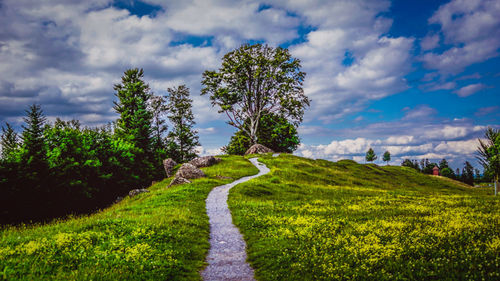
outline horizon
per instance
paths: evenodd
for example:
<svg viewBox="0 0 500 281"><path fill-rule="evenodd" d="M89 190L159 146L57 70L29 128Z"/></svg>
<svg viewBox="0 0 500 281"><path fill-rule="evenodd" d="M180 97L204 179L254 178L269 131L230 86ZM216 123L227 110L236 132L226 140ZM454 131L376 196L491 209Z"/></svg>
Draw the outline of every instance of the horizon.
<svg viewBox="0 0 500 281"><path fill-rule="evenodd" d="M391 165L400 165L403 159L428 159L435 163L445 157L453 169L462 168L465 161L482 170L476 159L477 139L482 137L487 127L500 128L499 66L500 62L500 0L476 1L347 1L295 3L276 1L272 4L255 1L241 2L195 1L191 4L159 1L118 1L96 0L66 4L11 1L1 1L0 60L3 74L0 78L0 124L10 123L19 130L25 110L33 103L40 104L49 121L78 119L85 126L99 126L115 120L119 116L113 110L114 92L113 85L119 82L124 71L135 67L144 69L146 81L156 95L165 95L167 88L184 84L189 86L201 144L201 154L216 154L217 150L228 142L235 129L225 123L226 119L211 106L207 96L200 96L202 71L220 68L222 55L246 43L261 43L288 48L293 56L301 60L302 70L307 73L303 90L312 101L299 128L302 144L294 155L330 160L351 159L363 164L366 151L372 146L378 156L376 163L381 165L384 151L391 151Z"/></svg>

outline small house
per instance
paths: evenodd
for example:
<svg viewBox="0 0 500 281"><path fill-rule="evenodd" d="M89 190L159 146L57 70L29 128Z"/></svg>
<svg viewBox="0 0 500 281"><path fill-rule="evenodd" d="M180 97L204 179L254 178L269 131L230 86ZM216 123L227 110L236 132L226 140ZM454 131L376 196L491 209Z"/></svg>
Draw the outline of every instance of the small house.
<svg viewBox="0 0 500 281"><path fill-rule="evenodd" d="M439 167L435 166L434 165L433 171L433 175L437 175L435 176L439 175Z"/></svg>

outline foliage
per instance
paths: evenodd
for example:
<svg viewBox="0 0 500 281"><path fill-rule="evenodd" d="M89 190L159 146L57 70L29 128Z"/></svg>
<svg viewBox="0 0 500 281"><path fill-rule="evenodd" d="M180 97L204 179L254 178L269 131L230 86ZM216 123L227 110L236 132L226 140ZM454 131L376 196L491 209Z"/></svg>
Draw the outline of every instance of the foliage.
<svg viewBox="0 0 500 281"><path fill-rule="evenodd" d="M1 153L1 157L2 159L6 159L11 158L19 146L19 143L17 134L9 123L6 123L4 128L2 125L2 134L0 137L0 146L2 150Z"/></svg>
<svg viewBox="0 0 500 281"><path fill-rule="evenodd" d="M131 143L138 149L134 156L134 161L135 165L133 171L136 176L144 179L141 185L144 186L153 178L159 178L158 173L153 176L149 173L154 170L152 165L159 166L160 163L156 163L155 158L153 154L152 127L153 116L148 107L151 96L149 85L142 80L145 72L141 69L134 68L125 71L120 84L115 84L114 87L118 101L114 101L114 109L120 116L116 122L115 132L117 137Z"/></svg>
<svg viewBox="0 0 500 281"><path fill-rule="evenodd" d="M477 149L478 154L477 158L484 169L484 173L488 176L493 177L496 182L500 181L499 180L500 172L500 130L488 127L485 133L485 140L478 139L479 143L479 147Z"/></svg>
<svg viewBox="0 0 500 281"><path fill-rule="evenodd" d="M456 178L456 176L452 169L448 167L445 167L441 169L440 168L440 172L441 176L442 176L454 179Z"/></svg>
<svg viewBox="0 0 500 281"><path fill-rule="evenodd" d="M373 149L370 147L366 154L365 158L367 162L371 162L377 159L377 157Z"/></svg>
<svg viewBox="0 0 500 281"><path fill-rule="evenodd" d="M383 155L383 161L388 163L391 159L391 155L389 151L386 151Z"/></svg>
<svg viewBox="0 0 500 281"><path fill-rule="evenodd" d="M269 113L262 116L259 122L259 127L257 133L257 142L271 149L276 152L289 153L295 151L300 143L296 127L280 116L272 113ZM244 131L240 130L233 135L229 143L224 149L225 153L232 154L242 155L251 147L251 141Z"/></svg>
<svg viewBox="0 0 500 281"><path fill-rule="evenodd" d="M56 221L51 224L11 227L0 230L0 279L5 280L186 280L200 280L199 272L205 266L205 258L209 248L209 224L205 208L205 200L210 190L215 186L225 184L244 176L257 173L257 169L248 161L239 156L223 157L222 163L203 169L208 178L194 180L193 183L166 188L171 178L149 187L150 192L126 199L101 212L88 216ZM221 180L221 176L232 177Z"/></svg>
<svg viewBox="0 0 500 281"><path fill-rule="evenodd" d="M197 131L193 130L193 126L197 123L194 122L194 116L192 112L192 101L189 97L189 88L182 84L181 86L168 89L169 94L167 98L168 99L168 103L167 107L169 111L168 117L173 125L172 131L169 132L168 137L171 142L175 143L178 153L173 157L171 156L176 162L186 162L196 157L195 147L199 145Z"/></svg>
<svg viewBox="0 0 500 281"><path fill-rule="evenodd" d="M470 185L473 185L474 181L474 169L472 165L467 161L466 161L462 170L461 181Z"/></svg>
<svg viewBox="0 0 500 281"><path fill-rule="evenodd" d="M148 108L152 115L152 129L153 133L152 142L153 150L156 157L160 154L159 160L163 160L164 156L166 156L166 153L161 153L164 152L167 146L165 135L168 129L168 127L164 118L167 114L168 109L165 97L161 96L152 95L149 101Z"/></svg>
<svg viewBox="0 0 500 281"><path fill-rule="evenodd" d="M251 45L246 44L228 53L223 57L221 68L217 71L204 71L202 83L203 84L202 95L209 94L213 106L218 106L220 113L224 112L231 121L227 123L246 133L253 145L258 142L257 134L261 117L265 113L273 113L291 121L295 125L301 122L305 107L309 105L309 99L304 95L302 87L305 73L300 71L300 60L292 57L288 50L280 47L274 48L266 45L258 44ZM247 121L249 126L244 126Z"/></svg>
<svg viewBox="0 0 500 281"><path fill-rule="evenodd" d="M255 271L257 280L481 280L496 280L500 278L498 267L500 263L500 207L498 199L488 195L492 191L469 187L445 178L431 177L405 167L361 165L349 160L345 160L334 163L323 160L313 160L283 154L278 157L263 156L260 160L272 170L269 174L236 186L230 191L229 204L235 224L240 228L248 246L248 258Z"/></svg>

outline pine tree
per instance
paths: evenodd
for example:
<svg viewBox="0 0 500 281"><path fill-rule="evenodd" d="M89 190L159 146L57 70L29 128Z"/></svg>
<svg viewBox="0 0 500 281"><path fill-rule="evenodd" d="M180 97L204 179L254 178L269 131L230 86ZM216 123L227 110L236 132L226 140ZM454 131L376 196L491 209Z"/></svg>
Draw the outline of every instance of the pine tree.
<svg viewBox="0 0 500 281"><path fill-rule="evenodd" d="M47 160L45 142L43 132L44 134L44 126L46 119L39 105L34 104L26 111L27 115L23 120L26 124L23 128L22 138L23 142L23 149L22 162L34 173L44 173L48 167Z"/></svg>
<svg viewBox="0 0 500 281"><path fill-rule="evenodd" d="M2 149L1 156L2 159L8 159L14 151L18 149L19 146L17 134L9 123L6 123L4 128L2 125L2 134L0 138L0 145Z"/></svg>
<svg viewBox="0 0 500 281"><path fill-rule="evenodd" d="M370 147L366 154L365 158L367 162L371 162L377 159L377 157L373 149Z"/></svg>
<svg viewBox="0 0 500 281"><path fill-rule="evenodd" d="M462 182L466 183L470 185L473 185L474 181L474 169L472 165L467 161L465 161L464 166L462 170L462 173L461 178Z"/></svg>
<svg viewBox="0 0 500 281"><path fill-rule="evenodd" d="M158 154L158 151L166 149L166 144L164 139L164 135L168 128L165 121L164 117L167 113L168 108L166 104L166 101L164 97L160 96L153 95L150 100L149 109L152 114L152 126L153 136L152 138L154 151Z"/></svg>
<svg viewBox="0 0 500 281"><path fill-rule="evenodd" d="M191 109L192 107L192 101L189 97L189 88L182 84L181 86L168 89L169 95L167 96L169 113L168 117L173 126L173 127L168 136L168 137L171 142L170 146L177 150L177 155L172 155L170 156L179 162L183 162L188 161L196 157L195 147L199 145L197 132L191 128L195 125L194 116Z"/></svg>
<svg viewBox="0 0 500 281"><path fill-rule="evenodd" d="M388 163L391 159L391 155L389 151L386 151L383 155L383 161Z"/></svg>
<svg viewBox="0 0 500 281"><path fill-rule="evenodd" d="M145 155L152 156L152 143L151 139L152 129L151 127L153 115L148 109L148 104L151 96L149 85L142 80L144 73L142 69L135 68L126 70L123 75L121 84L115 84L114 88L117 92L118 102L114 102L114 108L116 112L120 114L120 118L117 120L116 129L117 136L131 142L138 148L142 150Z"/></svg>

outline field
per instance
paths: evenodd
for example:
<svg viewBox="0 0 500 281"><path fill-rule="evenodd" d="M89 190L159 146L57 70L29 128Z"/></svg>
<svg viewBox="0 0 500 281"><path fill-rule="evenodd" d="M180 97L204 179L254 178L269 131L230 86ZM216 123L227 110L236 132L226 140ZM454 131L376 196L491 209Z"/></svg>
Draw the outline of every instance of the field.
<svg viewBox="0 0 500 281"><path fill-rule="evenodd" d="M150 187L150 192L127 199L99 213L85 217L71 218L40 226L22 226L0 229L0 280L200 280L199 272L205 265L204 260L209 248L209 225L205 210L205 198L213 187L230 182L243 176L257 173L257 169L249 162L240 157L223 157L224 161L215 166L203 169L209 178L196 180L193 183L166 189L170 179L165 180ZM233 179L221 179L221 175Z"/></svg>
<svg viewBox="0 0 500 281"><path fill-rule="evenodd" d="M258 280L500 280L500 200L491 196L491 190L475 189L454 181L421 174L409 168L390 166L362 165L346 160L335 163L321 160L312 160L282 154L279 158L263 157L261 161L271 168L271 173L253 181L239 185L231 190L229 204L236 224L241 230L248 244L249 260L255 270Z"/></svg>

